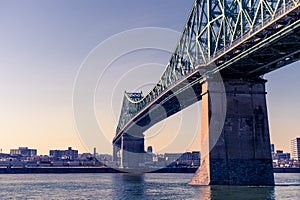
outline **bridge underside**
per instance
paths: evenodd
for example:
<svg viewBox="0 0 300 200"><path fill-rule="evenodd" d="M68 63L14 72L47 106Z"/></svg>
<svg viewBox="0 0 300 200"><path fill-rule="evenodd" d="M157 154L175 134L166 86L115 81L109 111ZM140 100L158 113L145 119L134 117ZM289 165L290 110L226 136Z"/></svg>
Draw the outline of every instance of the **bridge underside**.
<svg viewBox="0 0 300 200"><path fill-rule="evenodd" d="M202 76L208 71L213 74L220 73L223 78L230 79L234 77L235 79L242 78L256 78L292 63L300 60L300 18L299 20L300 7L284 19L279 20L270 25L265 29L259 31L250 38L243 40L239 45L235 45L225 53L206 65L200 66L193 72L185 77L173 86L168 88L160 95L134 116L122 130L118 132L113 140L113 144L120 143L120 136L125 132L131 134L141 134L155 124L164 119L201 100L202 82L206 80L206 76ZM139 131L136 130L138 124Z"/></svg>
<svg viewBox="0 0 300 200"><path fill-rule="evenodd" d="M137 118L133 119L133 122L125 129L114 138L113 143L113 155L114 161L118 162L120 167L125 168L139 169L142 161L145 154L144 148L140 148L140 146L144 146L144 137L143 133L157 123L175 114L189 106L201 100L201 94L202 88L199 82L200 74L199 72L196 72L191 75L185 80L180 83L170 90L164 93L157 101L142 112ZM137 158L132 159L129 157L135 157L138 153L141 155L138 160ZM129 139L123 140L124 137L133 139L131 143ZM187 89L181 91L185 86Z"/></svg>
<svg viewBox="0 0 300 200"><path fill-rule="evenodd" d="M134 169L138 169L144 167L145 153L144 142L144 138L142 133L140 136L134 136L127 134L123 134L121 137L121 144L117 145L114 146L113 152L113 156L115 161L119 161L119 167L123 168Z"/></svg>
<svg viewBox="0 0 300 200"><path fill-rule="evenodd" d="M283 67L300 59L300 22L299 15L300 9L296 10L294 15L289 16L290 20L275 23L260 31L248 39L246 39L239 45L232 47L232 49L222 56L215 60L213 64L214 70L220 70L220 72L224 78L241 78L258 77Z"/></svg>

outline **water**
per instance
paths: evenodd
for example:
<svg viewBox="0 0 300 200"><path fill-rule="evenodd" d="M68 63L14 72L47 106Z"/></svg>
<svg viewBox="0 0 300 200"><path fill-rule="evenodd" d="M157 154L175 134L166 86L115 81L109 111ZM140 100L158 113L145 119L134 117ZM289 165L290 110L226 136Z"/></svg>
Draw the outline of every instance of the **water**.
<svg viewBox="0 0 300 200"><path fill-rule="evenodd" d="M10 175L0 175L0 199L109 199L126 199L130 200L141 199L177 199L230 200L246 200L250 199L261 200L274 200L285 199L296 200L300 199L300 174L275 174L276 187L255 187L233 186L205 186L197 187L187 185L188 181L192 178L193 174L151 174L139 175L117 174L38 174Z"/></svg>

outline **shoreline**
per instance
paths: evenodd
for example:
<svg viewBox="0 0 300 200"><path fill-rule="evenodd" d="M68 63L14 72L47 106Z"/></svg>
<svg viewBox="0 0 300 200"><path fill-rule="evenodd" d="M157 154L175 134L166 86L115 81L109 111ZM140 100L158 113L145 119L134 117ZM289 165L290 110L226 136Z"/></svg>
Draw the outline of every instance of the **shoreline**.
<svg viewBox="0 0 300 200"><path fill-rule="evenodd" d="M128 172L112 168L100 167L30 167L26 168L18 167L13 167L9 168L0 168L0 174L58 174L79 173L128 173ZM195 173L197 169L198 168L163 168L159 169L147 169L145 170L150 172L144 172L147 173Z"/></svg>
<svg viewBox="0 0 300 200"><path fill-rule="evenodd" d="M0 168L0 174L58 174L79 173L128 173L123 171L112 168L100 167L31 167L27 168L17 167L15 167L10 168ZM163 168L159 169L148 169L146 173L195 173L197 169L198 168ZM300 173L300 168L275 168L273 169L274 173Z"/></svg>

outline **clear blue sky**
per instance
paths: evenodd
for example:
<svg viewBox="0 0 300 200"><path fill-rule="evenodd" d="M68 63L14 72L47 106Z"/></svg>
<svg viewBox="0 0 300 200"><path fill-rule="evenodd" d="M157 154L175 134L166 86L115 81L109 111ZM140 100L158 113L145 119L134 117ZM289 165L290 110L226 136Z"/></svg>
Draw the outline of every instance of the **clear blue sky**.
<svg viewBox="0 0 300 200"><path fill-rule="evenodd" d="M86 150L76 133L72 109L72 94L74 81L81 64L91 50L104 40L113 35L133 28L148 27L162 27L182 31L193 4L193 0L130 0L126 1L116 0L107 1L103 0L74 0L70 1L64 0L26 0L22 1L8 0L0 0L0 90L1 94L0 103L0 132L1 136L0 147L6 152L11 148L15 148L19 146L27 146L38 149L40 154L48 154L48 149L59 148L66 148L71 145L82 152ZM271 136L277 147L289 151L290 139L300 135L299 122L300 114L299 89L300 81L299 77L300 73L299 62L265 76L269 80L268 87L268 103L270 116ZM168 62L169 54L159 55L159 62ZM98 147L102 152L110 152L110 149ZM147 56L146 61L150 63L151 57ZM160 77L153 77L154 82ZM121 98L114 101L121 103ZM157 62L157 58L152 58ZM110 133L112 138L114 133ZM114 125L111 130L115 129Z"/></svg>

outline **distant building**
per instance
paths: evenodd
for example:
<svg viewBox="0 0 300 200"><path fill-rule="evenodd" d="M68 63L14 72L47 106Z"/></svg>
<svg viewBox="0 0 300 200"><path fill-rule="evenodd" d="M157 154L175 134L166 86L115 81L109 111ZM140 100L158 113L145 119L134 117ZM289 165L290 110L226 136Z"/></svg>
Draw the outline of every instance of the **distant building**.
<svg viewBox="0 0 300 200"><path fill-rule="evenodd" d="M148 146L147 149L147 151L145 155L145 164L147 165L151 164L149 165L153 164L153 159L155 155L153 153L153 147L152 146Z"/></svg>
<svg viewBox="0 0 300 200"><path fill-rule="evenodd" d="M112 162L113 160L113 159L112 155L108 154L98 154L96 157L98 160L104 163L108 162Z"/></svg>
<svg viewBox="0 0 300 200"><path fill-rule="evenodd" d="M152 146L148 146L147 151L147 153L153 153L153 149Z"/></svg>
<svg viewBox="0 0 300 200"><path fill-rule="evenodd" d="M300 161L300 138L296 138L292 140L291 143L291 149L292 159Z"/></svg>
<svg viewBox="0 0 300 200"><path fill-rule="evenodd" d="M181 155L179 159L178 158L178 163L179 165L194 166L200 166L200 152L198 151L194 151L192 152L187 152Z"/></svg>
<svg viewBox="0 0 300 200"><path fill-rule="evenodd" d="M283 154L283 150L278 150L277 149L276 154Z"/></svg>
<svg viewBox="0 0 300 200"><path fill-rule="evenodd" d="M275 159L278 160L290 160L290 153L284 153L283 150L277 150L275 155Z"/></svg>
<svg viewBox="0 0 300 200"><path fill-rule="evenodd" d="M271 153L275 153L275 145L273 144L271 144Z"/></svg>
<svg viewBox="0 0 300 200"><path fill-rule="evenodd" d="M166 159L164 154L156 154L158 155L154 155L153 160L155 162L160 163L165 162Z"/></svg>
<svg viewBox="0 0 300 200"><path fill-rule="evenodd" d="M29 157L36 156L37 154L37 150L35 149L30 149L27 147L20 147L17 149L11 149L10 151L10 155L20 155L25 157Z"/></svg>
<svg viewBox="0 0 300 200"><path fill-rule="evenodd" d="M196 166L200 166L201 155L200 151L193 151L192 153L192 157L193 165Z"/></svg>
<svg viewBox="0 0 300 200"><path fill-rule="evenodd" d="M0 159L7 158L11 157L10 156L10 154L0 153Z"/></svg>
<svg viewBox="0 0 300 200"><path fill-rule="evenodd" d="M200 152L198 151L195 151L191 152L186 152L182 154L174 153L167 153L165 154L165 158L168 164L172 164L169 166L175 166L173 165L180 166L200 166Z"/></svg>
<svg viewBox="0 0 300 200"><path fill-rule="evenodd" d="M78 150L74 150L70 147L69 146L67 150L50 150L50 154L49 152L50 157L56 158L59 159L73 160L78 158Z"/></svg>
<svg viewBox="0 0 300 200"><path fill-rule="evenodd" d="M49 152L50 157L58 158L62 158L62 157L65 153L65 151L61 150L50 150L50 154Z"/></svg>
<svg viewBox="0 0 300 200"><path fill-rule="evenodd" d="M179 158L181 157L182 153L166 153L165 152L164 157L168 164L169 163L170 163L178 161Z"/></svg>

